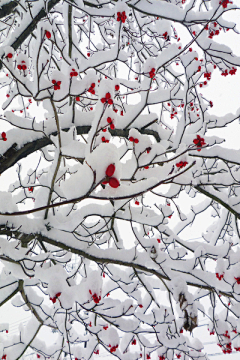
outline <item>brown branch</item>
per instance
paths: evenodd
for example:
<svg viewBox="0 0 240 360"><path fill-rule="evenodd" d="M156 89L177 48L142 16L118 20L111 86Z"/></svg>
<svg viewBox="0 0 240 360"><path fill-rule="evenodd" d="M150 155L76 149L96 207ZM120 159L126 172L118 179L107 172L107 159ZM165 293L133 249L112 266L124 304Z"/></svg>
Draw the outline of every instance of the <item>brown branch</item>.
<svg viewBox="0 0 240 360"><path fill-rule="evenodd" d="M47 137L39 139L33 141L25 144L19 150L16 142L0 157L0 174L4 173L7 169L13 166L20 160L35 152L36 151L41 149L48 145L52 144L52 141L50 139L50 136L56 136L58 132L54 132ZM116 129L114 130L109 130L112 136L123 137L128 138L129 134L129 130ZM160 142L160 138L157 132L152 130L145 129L141 130L138 131L142 134L145 134L154 136L157 142ZM77 126L76 129L78 135L88 134L92 126ZM65 128L61 131L68 131L70 128Z"/></svg>

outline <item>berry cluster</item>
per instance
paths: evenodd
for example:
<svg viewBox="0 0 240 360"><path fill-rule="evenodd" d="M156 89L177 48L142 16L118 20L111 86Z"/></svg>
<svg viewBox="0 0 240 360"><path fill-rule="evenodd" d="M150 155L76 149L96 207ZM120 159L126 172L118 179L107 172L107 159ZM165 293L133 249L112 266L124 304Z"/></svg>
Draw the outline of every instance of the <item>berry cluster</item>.
<svg viewBox="0 0 240 360"><path fill-rule="evenodd" d="M125 22L127 18L125 11L124 10L121 14L121 12L117 12L117 21L120 22L121 20L122 23L126 23Z"/></svg>
<svg viewBox="0 0 240 360"><path fill-rule="evenodd" d="M99 349L95 351L94 350L94 354L97 354L98 356L99 352Z"/></svg>
<svg viewBox="0 0 240 360"><path fill-rule="evenodd" d="M197 149L197 151L201 151L201 147L205 145L206 145L204 138L202 138L198 135L197 134L197 138L193 140L193 143L200 149Z"/></svg>
<svg viewBox="0 0 240 360"><path fill-rule="evenodd" d="M224 273L220 275L218 274L220 273L216 273L216 277L219 278L217 279L221 281L223 279L224 275Z"/></svg>
<svg viewBox="0 0 240 360"><path fill-rule="evenodd" d="M107 122L110 126L110 129L114 130L115 129L115 125L113 123L113 119L110 117L107 118Z"/></svg>
<svg viewBox="0 0 240 360"><path fill-rule="evenodd" d="M88 90L88 92L89 92L94 95L95 93L94 87L95 89L95 83L92 83Z"/></svg>
<svg viewBox="0 0 240 360"><path fill-rule="evenodd" d="M231 75L235 75L237 70L237 68L232 67L232 69L228 71L227 69L224 70L221 74L221 75L226 77L227 76L230 74Z"/></svg>
<svg viewBox="0 0 240 360"><path fill-rule="evenodd" d="M114 104L113 103L113 100L111 99L111 95L109 92L105 94L105 97L101 98L101 102L104 104L106 103L110 105Z"/></svg>
<svg viewBox="0 0 240 360"><path fill-rule="evenodd" d="M204 78L206 78L209 82L211 79L211 72L207 72L205 73L204 74Z"/></svg>
<svg viewBox="0 0 240 360"><path fill-rule="evenodd" d="M101 139L103 143L109 143L109 140L105 138L105 137L104 135Z"/></svg>
<svg viewBox="0 0 240 360"><path fill-rule="evenodd" d="M53 85L54 83L54 90L60 90L61 81L57 81L53 79L52 82Z"/></svg>
<svg viewBox="0 0 240 360"><path fill-rule="evenodd" d="M221 4L223 8L227 8L228 3L229 4L232 4L232 1L227 0L223 0L218 2L220 3L218 4Z"/></svg>
<svg viewBox="0 0 240 360"><path fill-rule="evenodd" d="M113 188L117 188L120 184L118 180L114 177L112 177L115 171L115 166L114 164L110 164L107 168L105 172L106 175L106 179L101 183L104 185L108 184Z"/></svg>
<svg viewBox="0 0 240 360"><path fill-rule="evenodd" d="M71 72L70 73L70 77L74 77L78 75L77 71L73 68Z"/></svg>
<svg viewBox="0 0 240 360"><path fill-rule="evenodd" d="M1 133L2 139L3 141L7 141L6 133L4 132Z"/></svg>
<svg viewBox="0 0 240 360"><path fill-rule="evenodd" d="M136 339L134 339L131 344L134 345L136 345Z"/></svg>
<svg viewBox="0 0 240 360"><path fill-rule="evenodd" d="M165 40L169 40L168 32L166 31L167 32L163 33L163 36Z"/></svg>
<svg viewBox="0 0 240 360"><path fill-rule="evenodd" d="M62 292L58 292L52 299L50 296L50 300L54 303L56 303L57 298L60 297L61 293Z"/></svg>
<svg viewBox="0 0 240 360"><path fill-rule="evenodd" d="M187 165L189 163L185 161L181 161L178 163L176 163L176 166L180 169L181 169Z"/></svg>
<svg viewBox="0 0 240 360"><path fill-rule="evenodd" d="M234 276L234 278L237 282L237 284L240 284L240 277L235 278Z"/></svg>
<svg viewBox="0 0 240 360"><path fill-rule="evenodd" d="M100 302L101 298L100 294L99 297L95 292L93 295L91 290L89 290L90 295L92 295L92 297L93 301L97 304Z"/></svg>
<svg viewBox="0 0 240 360"><path fill-rule="evenodd" d="M24 70L24 72L27 68L27 67L24 60L21 62L23 64L18 64L17 67L19 70Z"/></svg>
<svg viewBox="0 0 240 360"><path fill-rule="evenodd" d="M155 76L155 70L156 72L155 68L152 68L149 73L150 78L154 78Z"/></svg>
<svg viewBox="0 0 240 360"><path fill-rule="evenodd" d="M137 138L133 138L131 135L129 138L129 141L133 142L137 144L139 141Z"/></svg>
<svg viewBox="0 0 240 360"><path fill-rule="evenodd" d="M115 352L118 347L118 345L111 346L110 343L108 346L110 347L110 351L111 353Z"/></svg>

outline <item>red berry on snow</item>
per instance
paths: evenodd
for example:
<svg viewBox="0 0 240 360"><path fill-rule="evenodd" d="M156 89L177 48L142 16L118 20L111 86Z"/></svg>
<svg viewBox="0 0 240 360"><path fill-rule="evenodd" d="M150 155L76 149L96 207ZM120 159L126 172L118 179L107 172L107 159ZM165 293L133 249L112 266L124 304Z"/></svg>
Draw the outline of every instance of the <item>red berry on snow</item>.
<svg viewBox="0 0 240 360"><path fill-rule="evenodd" d="M119 182L116 178L112 178L112 176L109 180L109 184L112 188L116 188L119 187L120 183Z"/></svg>
<svg viewBox="0 0 240 360"><path fill-rule="evenodd" d="M51 33L49 31L45 31L45 34L48 39L52 38L51 37Z"/></svg>
<svg viewBox="0 0 240 360"><path fill-rule="evenodd" d="M106 176L110 177L114 174L115 170L115 165L114 164L110 164L107 168L105 172Z"/></svg>

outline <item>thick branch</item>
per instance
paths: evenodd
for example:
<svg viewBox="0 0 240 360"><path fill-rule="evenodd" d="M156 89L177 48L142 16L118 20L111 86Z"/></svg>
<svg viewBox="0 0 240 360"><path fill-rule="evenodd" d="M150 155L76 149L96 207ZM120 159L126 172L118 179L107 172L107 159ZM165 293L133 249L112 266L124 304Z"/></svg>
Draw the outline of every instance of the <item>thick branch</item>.
<svg viewBox="0 0 240 360"><path fill-rule="evenodd" d="M16 142L1 156L0 161L0 175L9 168L16 164L20 160L48 145L53 144L49 137L45 137L25 144L22 148L18 149ZM114 130L110 130L111 135L119 137L120 136L128 138L129 130L116 129ZM160 142L160 138L157 132L148 129L138 130L142 134L151 135L155 137L156 141ZM91 126L77 126L77 134L80 135L88 134L90 130ZM61 130L64 131L69 131L69 127ZM50 135L56 136L58 132L55 132Z"/></svg>
<svg viewBox="0 0 240 360"><path fill-rule="evenodd" d="M8 3L1 6L0 11L0 18L2 18L10 14L17 6L18 5L17 1L13 0Z"/></svg>

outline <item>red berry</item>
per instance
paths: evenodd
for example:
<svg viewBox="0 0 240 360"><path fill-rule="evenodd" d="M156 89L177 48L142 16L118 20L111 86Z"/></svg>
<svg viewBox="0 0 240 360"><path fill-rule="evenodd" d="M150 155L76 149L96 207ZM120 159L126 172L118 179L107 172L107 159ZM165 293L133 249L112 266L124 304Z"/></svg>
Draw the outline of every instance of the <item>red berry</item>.
<svg viewBox="0 0 240 360"><path fill-rule="evenodd" d="M90 53L88 51L87 56L90 57Z"/></svg>
<svg viewBox="0 0 240 360"><path fill-rule="evenodd" d="M45 31L45 34L48 39L52 38L51 37L51 33L49 31Z"/></svg>
<svg viewBox="0 0 240 360"><path fill-rule="evenodd" d="M110 125L112 123L112 119L109 117L108 116L107 121Z"/></svg>
<svg viewBox="0 0 240 360"><path fill-rule="evenodd" d="M111 98L111 94L109 93L110 92L106 93L105 97L107 100Z"/></svg>
<svg viewBox="0 0 240 360"><path fill-rule="evenodd" d="M108 102L109 105L112 105L113 104L113 100L111 99L109 99Z"/></svg>
<svg viewBox="0 0 240 360"><path fill-rule="evenodd" d="M129 136L129 141L134 142L134 138L131 136L130 138Z"/></svg>
<svg viewBox="0 0 240 360"><path fill-rule="evenodd" d="M137 144L139 141L136 137L134 140L134 144L135 142Z"/></svg>
<svg viewBox="0 0 240 360"><path fill-rule="evenodd" d="M110 164L107 168L105 172L106 176L110 177L114 174L115 170L115 165L114 164Z"/></svg>
<svg viewBox="0 0 240 360"><path fill-rule="evenodd" d="M120 87L119 85L115 85L115 90L118 91L119 91Z"/></svg>
<svg viewBox="0 0 240 360"><path fill-rule="evenodd" d="M115 129L115 125L112 123L111 122L110 127L113 131Z"/></svg>
<svg viewBox="0 0 240 360"><path fill-rule="evenodd" d="M116 178L112 178L112 176L109 180L109 184L112 188L116 188L119 187L120 183L119 182Z"/></svg>
<svg viewBox="0 0 240 360"><path fill-rule="evenodd" d="M7 55L7 59L8 57L9 59L13 57L13 54L12 53L8 53Z"/></svg>

